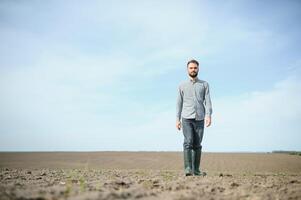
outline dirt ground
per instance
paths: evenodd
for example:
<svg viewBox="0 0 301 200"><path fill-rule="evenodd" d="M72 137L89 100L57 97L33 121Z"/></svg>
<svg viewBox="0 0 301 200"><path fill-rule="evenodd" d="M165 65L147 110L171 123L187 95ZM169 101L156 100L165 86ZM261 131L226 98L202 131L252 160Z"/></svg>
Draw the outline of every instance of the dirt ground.
<svg viewBox="0 0 301 200"><path fill-rule="evenodd" d="M203 171L207 171L207 176L199 176L185 177L183 173L183 158L181 152L45 152L7 153L1 152L0 157L0 200L15 199L23 200L64 199L166 199L294 199L301 199L301 156L284 154L268 153L203 153L201 166Z"/></svg>

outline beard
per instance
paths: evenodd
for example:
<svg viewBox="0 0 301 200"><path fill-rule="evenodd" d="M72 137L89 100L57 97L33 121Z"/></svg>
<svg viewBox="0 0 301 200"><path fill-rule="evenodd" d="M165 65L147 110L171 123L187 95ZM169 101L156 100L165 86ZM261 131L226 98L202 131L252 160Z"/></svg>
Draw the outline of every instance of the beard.
<svg viewBox="0 0 301 200"><path fill-rule="evenodd" d="M191 72L190 74L189 72L189 76L193 78L195 78L198 74L198 72Z"/></svg>

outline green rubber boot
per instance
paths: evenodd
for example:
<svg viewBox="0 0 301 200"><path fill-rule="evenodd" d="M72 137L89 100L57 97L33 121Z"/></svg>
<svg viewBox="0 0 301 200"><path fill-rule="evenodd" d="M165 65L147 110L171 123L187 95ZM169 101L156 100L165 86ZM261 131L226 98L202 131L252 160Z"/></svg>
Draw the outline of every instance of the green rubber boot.
<svg viewBox="0 0 301 200"><path fill-rule="evenodd" d="M184 164L185 176L191 176L193 175L192 170L192 150L188 149L184 149Z"/></svg>
<svg viewBox="0 0 301 200"><path fill-rule="evenodd" d="M205 175L205 173L203 174L200 170L201 152L202 154L201 149L196 149L198 150L192 150L192 154L193 166L193 173L196 177L197 176Z"/></svg>

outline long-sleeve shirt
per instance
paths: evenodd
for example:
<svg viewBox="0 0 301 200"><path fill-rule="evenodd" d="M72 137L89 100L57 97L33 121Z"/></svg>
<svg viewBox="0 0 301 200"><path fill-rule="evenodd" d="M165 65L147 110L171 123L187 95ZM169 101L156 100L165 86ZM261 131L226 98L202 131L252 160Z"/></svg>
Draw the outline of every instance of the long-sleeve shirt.
<svg viewBox="0 0 301 200"><path fill-rule="evenodd" d="M191 79L188 81L183 82L179 85L178 89L178 93L176 111L176 119L180 121L182 117L187 119L191 119L202 120L207 116L211 116L212 112L212 105L209 90L209 85L206 81L202 80L201 80L196 77L195 81Z"/></svg>

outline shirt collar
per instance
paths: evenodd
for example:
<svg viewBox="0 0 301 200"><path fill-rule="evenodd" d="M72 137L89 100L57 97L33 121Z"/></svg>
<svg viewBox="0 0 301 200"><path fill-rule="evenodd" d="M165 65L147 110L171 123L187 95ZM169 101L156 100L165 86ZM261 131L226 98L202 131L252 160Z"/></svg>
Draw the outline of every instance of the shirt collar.
<svg viewBox="0 0 301 200"><path fill-rule="evenodd" d="M199 80L197 76L194 81L189 75L189 78L190 82L194 83L198 81Z"/></svg>

